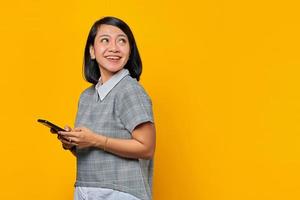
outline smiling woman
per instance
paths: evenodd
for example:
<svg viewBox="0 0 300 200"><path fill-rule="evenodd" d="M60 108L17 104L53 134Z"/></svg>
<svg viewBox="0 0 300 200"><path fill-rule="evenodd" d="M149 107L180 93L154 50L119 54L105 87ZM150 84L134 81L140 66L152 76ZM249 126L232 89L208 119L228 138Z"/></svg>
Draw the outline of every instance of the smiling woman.
<svg viewBox="0 0 300 200"><path fill-rule="evenodd" d="M97 34L95 38L94 46L91 44L90 49L91 58L96 60L99 65L101 73L102 81L103 83L110 78L113 74L122 69L127 62L130 54L130 49L127 36L123 32L123 31L116 27L111 25L107 25L103 24L98 29Z"/></svg>
<svg viewBox="0 0 300 200"><path fill-rule="evenodd" d="M101 57L107 59L105 56L114 55L120 56L121 53L124 57L128 56L127 62L123 62L118 64L124 64L122 68L128 69L130 76L138 81L142 72L142 63L136 43L132 32L127 24L120 20L116 18L110 17L106 17L95 22L91 29L87 39L84 55L84 74L87 81L93 84L97 84L100 76L101 63L105 62L100 59ZM105 54L101 55L100 50L101 47L106 49ZM96 56L96 50L98 55L98 59Z"/></svg>
<svg viewBox="0 0 300 200"><path fill-rule="evenodd" d="M91 199L116 200L134 200L139 199L148 200L152 199L153 158L155 149L155 130L151 100L144 89L138 82L142 69L142 64L132 32L126 23L119 19L112 17L105 17L96 22L91 28L85 48L84 73L86 80L93 84L80 95L78 110L74 129L67 126L65 131L59 133L59 139L63 145L64 149L68 149L77 157L77 173L75 195L75 200Z"/></svg>

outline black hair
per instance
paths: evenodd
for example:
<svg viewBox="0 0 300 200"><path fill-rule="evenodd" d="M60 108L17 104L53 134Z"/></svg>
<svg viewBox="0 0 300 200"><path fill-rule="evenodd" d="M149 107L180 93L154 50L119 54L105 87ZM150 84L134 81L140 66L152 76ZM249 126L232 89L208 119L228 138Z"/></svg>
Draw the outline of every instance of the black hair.
<svg viewBox="0 0 300 200"><path fill-rule="evenodd" d="M110 25L117 27L125 33L128 38L130 47L130 55L128 60L124 67L124 68L129 70L130 76L138 80L139 81L142 70L142 63L136 43L132 32L128 25L123 21L117 18L113 17L105 17L96 21L91 28L88 36L87 41L85 46L84 57L83 71L85 80L93 84L97 84L100 77L101 76L100 71L98 64L95 59L92 59L90 55L90 45L94 46L94 41L99 27L103 24Z"/></svg>

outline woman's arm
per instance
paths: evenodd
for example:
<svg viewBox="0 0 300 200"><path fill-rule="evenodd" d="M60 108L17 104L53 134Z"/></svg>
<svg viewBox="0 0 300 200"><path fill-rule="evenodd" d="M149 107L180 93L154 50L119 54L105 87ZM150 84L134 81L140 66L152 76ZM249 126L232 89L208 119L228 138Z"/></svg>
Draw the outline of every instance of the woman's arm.
<svg viewBox="0 0 300 200"><path fill-rule="evenodd" d="M133 130L132 135L132 139L125 139L109 138L105 136L93 133L92 131L84 127L75 128L70 132L60 132L61 135L67 139L65 140L73 141L68 144L75 144L79 148L94 147L99 148L122 157L138 159L138 158L145 159L150 159L154 156L156 139L156 133L154 124L150 122L146 122L139 125Z"/></svg>
<svg viewBox="0 0 300 200"><path fill-rule="evenodd" d="M140 125L136 127L132 133L132 139L124 140L126 139L107 138L107 142L105 136L99 136L95 145L95 147L101 148L105 148L105 151L107 151L123 157L131 158L135 158L150 159L154 156L155 148L155 142L156 138L155 133L155 128L153 123L149 122L141 124Z"/></svg>

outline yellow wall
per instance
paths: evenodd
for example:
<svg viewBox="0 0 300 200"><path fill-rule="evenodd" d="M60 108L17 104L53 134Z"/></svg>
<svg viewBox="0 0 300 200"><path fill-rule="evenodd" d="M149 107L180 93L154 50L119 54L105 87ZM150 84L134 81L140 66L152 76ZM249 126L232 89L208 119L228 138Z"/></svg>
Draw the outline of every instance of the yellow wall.
<svg viewBox="0 0 300 200"><path fill-rule="evenodd" d="M175 200L190 199L213 200L249 200L300 199L300 146L300 102L300 28L299 4L294 1L225 1L221 0L205 1L187 0L183 1L161 0L143 1L134 0L120 1L70 1L39 1L35 0L23 1L2 1L0 9L1 96L0 111L1 136L0 199L24 199L63 200L72 198L75 173L75 160L70 153L61 150L60 145L55 136L50 134L47 129L36 122L37 118L46 118L60 125L73 124L77 106L77 100L80 92L89 85L83 81L81 71L84 44L90 27L95 20L106 15L112 15L124 19L133 29L144 64L144 73L141 81L153 99L157 133L157 148L155 160L154 191L154 200Z"/></svg>

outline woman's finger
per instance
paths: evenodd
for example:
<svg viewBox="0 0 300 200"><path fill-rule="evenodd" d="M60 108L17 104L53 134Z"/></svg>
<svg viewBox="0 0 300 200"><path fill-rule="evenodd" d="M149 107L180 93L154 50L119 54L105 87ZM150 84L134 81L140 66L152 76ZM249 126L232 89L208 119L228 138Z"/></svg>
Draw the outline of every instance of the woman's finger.
<svg viewBox="0 0 300 200"><path fill-rule="evenodd" d="M59 131L58 134L60 134L60 135L69 137L70 136L74 136L74 132L70 131L71 132L63 131Z"/></svg>
<svg viewBox="0 0 300 200"><path fill-rule="evenodd" d="M64 129L67 131L72 131L72 128L70 126L66 125L65 127L64 125Z"/></svg>
<svg viewBox="0 0 300 200"><path fill-rule="evenodd" d="M81 131L85 128L83 127L77 127L72 130L74 131Z"/></svg>
<svg viewBox="0 0 300 200"><path fill-rule="evenodd" d="M66 144L70 144L74 142L77 143L79 142L78 138L74 137L61 137L61 141Z"/></svg>
<svg viewBox="0 0 300 200"><path fill-rule="evenodd" d="M61 137L60 140L62 143L68 143L70 141L68 139Z"/></svg>
<svg viewBox="0 0 300 200"><path fill-rule="evenodd" d="M62 138L60 139L59 139L62 144L70 145L69 144L71 143L67 140Z"/></svg>
<svg viewBox="0 0 300 200"><path fill-rule="evenodd" d="M77 146L79 144L77 142L70 140L72 141L64 141L63 144L72 146L75 145Z"/></svg>
<svg viewBox="0 0 300 200"><path fill-rule="evenodd" d="M68 137L68 141L72 143L74 142L77 143L79 142L79 139L75 137Z"/></svg>
<svg viewBox="0 0 300 200"><path fill-rule="evenodd" d="M73 145L72 142L70 142L65 140L61 140L62 144L65 145L69 145L67 146Z"/></svg>

